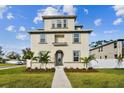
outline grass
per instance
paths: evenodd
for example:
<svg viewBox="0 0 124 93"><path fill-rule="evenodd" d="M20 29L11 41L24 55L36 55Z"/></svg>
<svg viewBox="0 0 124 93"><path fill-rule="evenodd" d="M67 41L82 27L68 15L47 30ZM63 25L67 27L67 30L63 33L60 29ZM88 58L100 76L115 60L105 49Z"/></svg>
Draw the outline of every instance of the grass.
<svg viewBox="0 0 124 93"><path fill-rule="evenodd" d="M35 72L29 73L30 72L25 72L25 67L21 67L17 68L3 70L0 70L0 87L7 88L50 88L51 86L52 81L53 77L53 74L55 73L49 72L37 72L33 73Z"/></svg>
<svg viewBox="0 0 124 93"><path fill-rule="evenodd" d="M10 64L0 63L0 67L7 66L15 66L15 64Z"/></svg>
<svg viewBox="0 0 124 93"><path fill-rule="evenodd" d="M99 72L92 72L86 73L82 72L84 73L80 72L68 72L66 73L71 83L74 88L124 88L124 69L99 69Z"/></svg>

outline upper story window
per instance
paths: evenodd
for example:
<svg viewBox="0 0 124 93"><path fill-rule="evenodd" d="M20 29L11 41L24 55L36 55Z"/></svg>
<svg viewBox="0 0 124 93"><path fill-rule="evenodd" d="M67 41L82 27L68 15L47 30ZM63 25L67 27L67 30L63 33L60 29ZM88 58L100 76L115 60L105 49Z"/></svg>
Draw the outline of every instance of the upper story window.
<svg viewBox="0 0 124 93"><path fill-rule="evenodd" d="M78 33L74 33L73 38L73 42L75 43L79 43L80 41L80 34Z"/></svg>
<svg viewBox="0 0 124 93"><path fill-rule="evenodd" d="M45 34L40 34L40 43L46 43L46 41Z"/></svg>
<svg viewBox="0 0 124 93"><path fill-rule="evenodd" d="M65 29L67 26L67 20L64 19L63 22L65 23L63 25Z"/></svg>
<svg viewBox="0 0 124 93"><path fill-rule="evenodd" d="M57 28L62 28L62 24L61 20L57 20Z"/></svg>
<svg viewBox="0 0 124 93"><path fill-rule="evenodd" d="M52 26L51 24L53 30L54 29L58 29L67 28L67 20L66 19L62 20L64 19L53 19L52 22Z"/></svg>
<svg viewBox="0 0 124 93"><path fill-rule="evenodd" d="M73 53L73 61L79 61L80 57L80 51L78 50L74 50Z"/></svg>
<svg viewBox="0 0 124 93"><path fill-rule="evenodd" d="M98 52L102 52L103 51L103 47L99 47Z"/></svg>
<svg viewBox="0 0 124 93"><path fill-rule="evenodd" d="M55 23L53 19L52 24L52 28L55 28Z"/></svg>
<svg viewBox="0 0 124 93"><path fill-rule="evenodd" d="M117 48L117 42L114 43L114 48Z"/></svg>

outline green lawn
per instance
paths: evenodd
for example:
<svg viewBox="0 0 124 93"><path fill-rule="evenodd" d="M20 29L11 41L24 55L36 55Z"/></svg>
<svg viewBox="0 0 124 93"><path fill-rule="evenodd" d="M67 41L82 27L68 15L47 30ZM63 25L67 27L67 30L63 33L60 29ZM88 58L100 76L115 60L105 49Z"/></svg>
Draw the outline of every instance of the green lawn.
<svg viewBox="0 0 124 93"><path fill-rule="evenodd" d="M50 88L51 86L52 81L54 73L52 72L36 72L28 73L30 72L25 72L25 67L18 67L20 68L16 68L4 70L0 70L0 87L11 88Z"/></svg>
<svg viewBox="0 0 124 93"><path fill-rule="evenodd" d="M124 69L99 69L99 72L88 72L90 73L82 72L84 73L80 72L66 72L67 75L71 83L74 88L124 88Z"/></svg>
<svg viewBox="0 0 124 93"><path fill-rule="evenodd" d="M15 64L8 64L0 63L0 67L7 66L15 66Z"/></svg>

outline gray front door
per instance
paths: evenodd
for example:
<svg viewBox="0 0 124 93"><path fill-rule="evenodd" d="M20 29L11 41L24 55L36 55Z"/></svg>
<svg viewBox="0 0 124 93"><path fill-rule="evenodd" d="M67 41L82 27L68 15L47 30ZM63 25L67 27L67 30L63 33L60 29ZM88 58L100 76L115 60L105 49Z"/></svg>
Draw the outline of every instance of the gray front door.
<svg viewBox="0 0 124 93"><path fill-rule="evenodd" d="M63 61L62 63L63 59L63 55L62 51L57 51L55 57L56 55L56 64L54 65L59 66L63 65Z"/></svg>

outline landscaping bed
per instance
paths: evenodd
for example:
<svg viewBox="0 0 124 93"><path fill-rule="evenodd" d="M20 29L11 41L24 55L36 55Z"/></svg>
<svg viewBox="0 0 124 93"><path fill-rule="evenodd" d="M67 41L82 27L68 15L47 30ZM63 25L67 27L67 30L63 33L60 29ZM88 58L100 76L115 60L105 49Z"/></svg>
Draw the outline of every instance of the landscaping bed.
<svg viewBox="0 0 124 93"><path fill-rule="evenodd" d="M54 73L49 71L45 72L46 71L42 72L31 72L33 73L26 72L26 68L24 67L20 67L16 68L3 70L0 70L0 87L3 88L50 88L51 86Z"/></svg>
<svg viewBox="0 0 124 93"><path fill-rule="evenodd" d="M40 69L36 68L34 69L28 68L27 67L26 72L55 72L55 68L51 68L51 69L48 68L44 69Z"/></svg>
<svg viewBox="0 0 124 93"><path fill-rule="evenodd" d="M98 72L98 70L92 68L84 69L86 68L81 69L77 68L76 69L72 68L64 68L64 71L67 72Z"/></svg>
<svg viewBox="0 0 124 93"><path fill-rule="evenodd" d="M96 72L85 73L79 72L66 72L67 75L72 85L72 87L77 88L124 88L124 69L98 69L98 72L94 73Z"/></svg>

